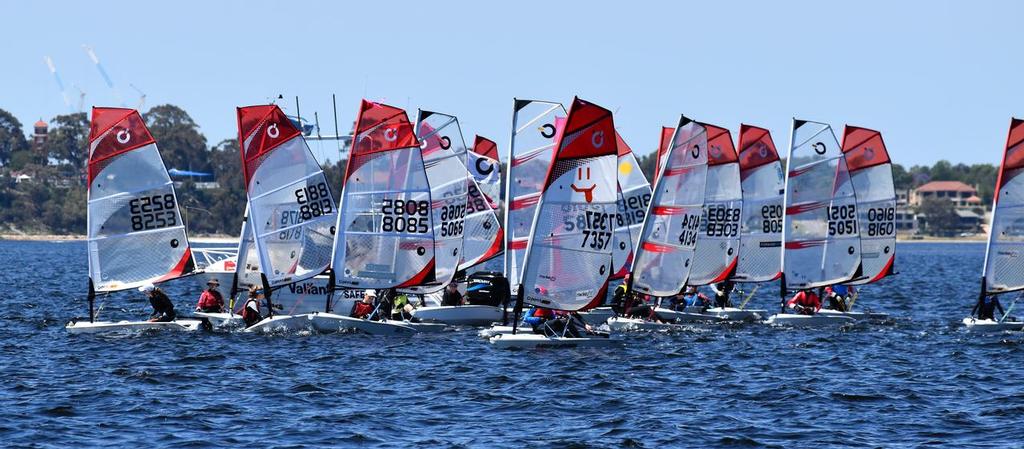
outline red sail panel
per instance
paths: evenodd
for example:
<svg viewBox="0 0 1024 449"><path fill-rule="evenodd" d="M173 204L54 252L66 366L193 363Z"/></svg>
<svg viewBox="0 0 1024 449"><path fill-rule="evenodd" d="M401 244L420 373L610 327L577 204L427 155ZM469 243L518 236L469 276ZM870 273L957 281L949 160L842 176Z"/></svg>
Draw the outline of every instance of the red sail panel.
<svg viewBox="0 0 1024 449"><path fill-rule="evenodd" d="M740 128L739 143L739 161L742 172L748 172L754 168L774 162L780 159L769 130L751 125L741 124Z"/></svg>
<svg viewBox="0 0 1024 449"><path fill-rule="evenodd" d="M851 173L878 165L889 163L890 159L881 135L878 131L852 126L845 126L842 144L842 150L846 158L848 169Z"/></svg>
<svg viewBox="0 0 1024 449"><path fill-rule="evenodd" d="M1013 176L1006 177L1007 172L1024 168L1024 120L1012 118L1008 134L1006 146L997 184L1001 189ZM998 189L995 195L999 195Z"/></svg>
<svg viewBox="0 0 1024 449"><path fill-rule="evenodd" d="M617 154L619 157L628 155L632 153L631 149L618 132L616 131L615 135L616 139L617 149Z"/></svg>
<svg viewBox="0 0 1024 449"><path fill-rule="evenodd" d="M664 161L664 156L668 151L675 129L671 127L662 127L656 157L655 173L651 183L653 185L660 175L661 167Z"/></svg>
<svg viewBox="0 0 1024 449"><path fill-rule="evenodd" d="M257 105L237 108L237 115L243 172L247 186L260 164L273 149L287 142L294 137L300 135L299 131L278 106L274 105ZM261 133L263 129L267 131Z"/></svg>
<svg viewBox="0 0 1024 449"><path fill-rule="evenodd" d="M110 158L155 142L148 130L142 118L136 110L124 108L103 108L93 107L92 112L92 119L90 125L87 177L90 185L95 177L102 169Z"/></svg>
<svg viewBox="0 0 1024 449"><path fill-rule="evenodd" d="M477 135L476 134L474 145L472 151L480 155L496 160L498 160L498 153L497 144L493 141L487 138Z"/></svg>
<svg viewBox="0 0 1024 449"><path fill-rule="evenodd" d="M707 130L708 142L708 166L720 165L728 163L737 162L737 156L734 144L731 138L731 134L728 129L704 123L702 123Z"/></svg>
<svg viewBox="0 0 1024 449"><path fill-rule="evenodd" d="M354 156L413 147L418 145L413 126L409 121L405 110L384 104L368 101L364 99L361 103L357 119L351 153Z"/></svg>

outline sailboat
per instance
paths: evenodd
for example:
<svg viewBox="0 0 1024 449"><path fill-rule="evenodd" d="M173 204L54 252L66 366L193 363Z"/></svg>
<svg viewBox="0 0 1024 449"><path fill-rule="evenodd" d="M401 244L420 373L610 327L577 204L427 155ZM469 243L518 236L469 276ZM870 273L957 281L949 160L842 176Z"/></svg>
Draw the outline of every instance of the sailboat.
<svg viewBox="0 0 1024 449"><path fill-rule="evenodd" d="M777 280L781 274L781 242L783 211L784 178L780 160L769 130L741 123L738 154L743 205L741 214L739 254L735 269L730 279L737 283L757 283ZM746 304L757 290L753 290L738 307L710 308L707 313L723 316L730 320L759 320L769 315L766 310L745 308Z"/></svg>
<svg viewBox="0 0 1024 449"><path fill-rule="evenodd" d="M497 211L503 210L504 207L501 200L502 188L501 180L502 176L498 153L497 143L483 136L475 135L473 147L467 154L466 166L478 186L480 191L492 210Z"/></svg>
<svg viewBox="0 0 1024 449"><path fill-rule="evenodd" d="M873 130L849 125L844 128L842 147L856 195L861 245L862 274L861 279L852 281L847 285L863 285L877 282L893 274L896 251L896 196L890 158L880 132ZM841 314L856 319L885 319L889 314L874 312L842 311L822 309L821 313Z"/></svg>
<svg viewBox="0 0 1024 449"><path fill-rule="evenodd" d="M467 161L467 152L458 119L454 116L433 112L421 111L417 123L417 137L424 142L422 151L427 170L427 178L430 183L432 198L442 198L441 202L435 199L431 203L458 212L458 217L453 213L435 213L435 239L444 238L457 226L459 243L457 263L446 276L447 280L437 283L442 286L455 281L452 277L456 271L465 273L469 268L500 255L502 237L501 226L491 206L492 200L483 194L477 180L477 175L494 175L493 166L488 169L489 161L481 156L471 164ZM485 305L429 305L414 309L412 315L421 321L457 325L484 326L502 319L503 309L495 306ZM456 184L464 187L458 209L453 205L457 197L437 187ZM446 161L452 162L445 166L433 161L441 151L448 155ZM473 174L469 167L473 167L477 173Z"/></svg>
<svg viewBox="0 0 1024 449"><path fill-rule="evenodd" d="M993 199L993 211L979 294L979 301L987 296L994 296L1024 290L1024 272L1021 268L1020 256L1024 250L1024 220L1020 213L1024 200L1020 198L1020 193L1024 188L1024 177L1020 176L1024 171L1024 120L1012 118ZM1009 320L1007 317L1014 307L1016 300L998 320L977 320L972 317L963 318L963 324L971 331L998 331L1011 330L1018 331L1024 329L1024 322Z"/></svg>
<svg viewBox="0 0 1024 449"><path fill-rule="evenodd" d="M297 127L276 105L239 107L237 111L243 177L246 183L248 221L259 263L261 282L266 300L268 315L264 320L248 328L249 332L308 329L311 318L306 314L276 314L272 298L274 290L309 279L324 273L329 265L335 230L336 205L324 174ZM240 246L248 239L242 238Z"/></svg>
<svg viewBox="0 0 1024 449"><path fill-rule="evenodd" d="M668 297L680 293L688 282L694 262L694 254L705 201L705 193L708 170L708 134L705 126L681 115L678 125L664 150L659 149L658 175L655 179L651 202L643 224L631 270L631 281L634 294L643 294L652 297ZM657 323L625 317L616 317L608 320L609 327L618 330L648 330L676 326L672 324Z"/></svg>
<svg viewBox="0 0 1024 449"><path fill-rule="evenodd" d="M189 275L194 271L195 265L173 186L155 142L139 113L133 109L93 107L90 125L87 177L88 181L88 199L87 238L89 273L88 303L89 307L89 321L72 321L65 328L71 333L91 333L124 330L163 329L185 331L193 331L199 328L201 320L179 319L169 322L127 321L98 321L95 303L96 293L106 294L168 281Z"/></svg>
<svg viewBox="0 0 1024 449"><path fill-rule="evenodd" d="M788 292L806 290L859 280L863 275L857 206L857 199L846 158L830 126L824 123L793 119L793 124L785 183L784 204L782 275L780 279L780 296L785 302ZM806 315L802 314L780 313L770 317L766 323L780 325L815 326L841 324L854 321L850 317L825 314Z"/></svg>
<svg viewBox="0 0 1024 449"><path fill-rule="evenodd" d="M612 248L615 227L617 186L616 176L618 156L614 136L615 130L611 112L597 105L575 98L571 106L564 125L559 129L555 140L554 157L543 179L525 254L517 296L517 313L525 303L537 307L572 312L591 307L604 299L612 269ZM619 340L600 336L570 337L563 333L550 335L517 332L492 336L490 342L498 347L601 346L615 344Z"/></svg>

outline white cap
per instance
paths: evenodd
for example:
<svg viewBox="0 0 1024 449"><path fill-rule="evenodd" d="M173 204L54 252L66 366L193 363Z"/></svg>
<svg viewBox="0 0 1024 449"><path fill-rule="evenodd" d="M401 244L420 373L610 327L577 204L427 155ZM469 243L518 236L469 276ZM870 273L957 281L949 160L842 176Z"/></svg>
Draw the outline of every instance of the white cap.
<svg viewBox="0 0 1024 449"><path fill-rule="evenodd" d="M366 289L364 293L366 296L375 297L377 296L376 291L372 289Z"/></svg>
<svg viewBox="0 0 1024 449"><path fill-rule="evenodd" d="M151 283L146 283L138 288L138 291L144 293L148 293L152 292L155 288L155 286Z"/></svg>

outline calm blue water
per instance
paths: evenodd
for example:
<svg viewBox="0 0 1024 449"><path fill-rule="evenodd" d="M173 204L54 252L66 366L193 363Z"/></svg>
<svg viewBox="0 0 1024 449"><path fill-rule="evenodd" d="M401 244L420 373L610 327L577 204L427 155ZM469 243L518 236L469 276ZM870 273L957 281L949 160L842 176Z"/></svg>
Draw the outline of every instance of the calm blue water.
<svg viewBox="0 0 1024 449"><path fill-rule="evenodd" d="M71 317L85 314L85 255L83 243L0 242L0 260L5 268L0 279L0 445L36 447L100 446L201 447L252 445L258 447L343 446L382 447L654 447L673 446L787 447L868 446L1020 447L1024 430L1024 335L968 336L957 327L973 302L983 255L982 244L900 244L897 277L863 291L857 304L889 312L898 318L885 325L859 325L847 330L783 330L754 325L705 327L686 332L629 336L625 347L616 350L498 351L467 329L406 339L350 335L141 334L128 337L69 336L62 327ZM106 319L147 315L148 303L131 294L106 300ZM187 309L199 292L189 284L169 289L182 309ZM776 305L777 286L765 287L754 302L767 309Z"/></svg>

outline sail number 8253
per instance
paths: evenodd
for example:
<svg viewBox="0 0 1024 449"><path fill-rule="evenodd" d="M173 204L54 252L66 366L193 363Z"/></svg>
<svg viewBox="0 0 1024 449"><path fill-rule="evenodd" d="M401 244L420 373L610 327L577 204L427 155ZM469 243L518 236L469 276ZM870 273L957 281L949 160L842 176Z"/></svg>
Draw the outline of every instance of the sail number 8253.
<svg viewBox="0 0 1024 449"><path fill-rule="evenodd" d="M141 197L129 201L129 210L130 208L132 230L135 231L158 229L177 225L176 216L175 198L173 194L167 194Z"/></svg>

